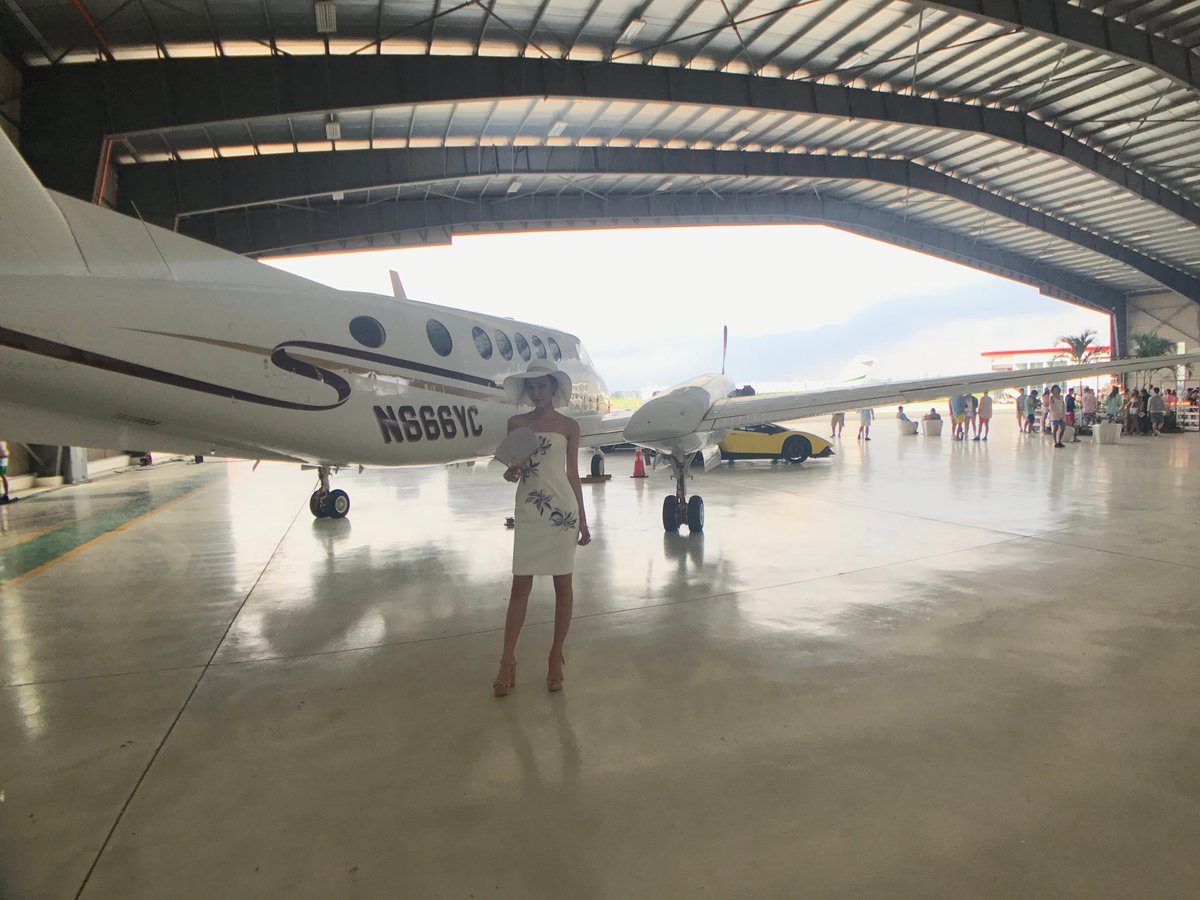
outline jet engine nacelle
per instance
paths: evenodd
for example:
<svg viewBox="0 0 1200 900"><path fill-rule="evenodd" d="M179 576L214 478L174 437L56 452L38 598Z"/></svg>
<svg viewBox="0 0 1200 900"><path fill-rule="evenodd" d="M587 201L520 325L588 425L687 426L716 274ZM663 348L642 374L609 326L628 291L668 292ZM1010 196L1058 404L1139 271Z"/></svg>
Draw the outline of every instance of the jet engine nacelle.
<svg viewBox="0 0 1200 900"><path fill-rule="evenodd" d="M675 386L646 402L635 413L622 432L626 441L678 455L696 452L708 443L708 433L697 431L713 403L728 396L735 386L725 375L708 375L694 378Z"/></svg>

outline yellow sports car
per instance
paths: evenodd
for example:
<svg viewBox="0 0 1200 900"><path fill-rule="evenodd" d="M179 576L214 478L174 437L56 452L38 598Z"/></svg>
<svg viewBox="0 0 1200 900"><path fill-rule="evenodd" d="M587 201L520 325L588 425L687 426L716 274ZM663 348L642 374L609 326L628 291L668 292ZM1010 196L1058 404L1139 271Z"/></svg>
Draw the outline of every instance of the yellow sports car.
<svg viewBox="0 0 1200 900"><path fill-rule="evenodd" d="M722 461L756 459L786 460L797 463L802 462L810 457L825 458L833 455L832 445L826 440L810 433L790 430L774 424L760 424L733 428L719 444Z"/></svg>

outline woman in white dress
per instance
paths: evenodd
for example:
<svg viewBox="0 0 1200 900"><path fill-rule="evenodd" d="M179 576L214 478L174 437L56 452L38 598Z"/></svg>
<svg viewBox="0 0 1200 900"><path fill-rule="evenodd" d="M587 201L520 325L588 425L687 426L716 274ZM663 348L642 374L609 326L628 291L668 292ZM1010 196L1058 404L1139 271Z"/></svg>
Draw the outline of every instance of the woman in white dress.
<svg viewBox="0 0 1200 900"><path fill-rule="evenodd" d="M573 599L572 577L575 547L587 545L590 541L577 465L581 429L576 421L556 411L555 407L569 404L571 393L571 379L552 365L540 362L531 364L525 373L505 378L504 389L513 403L532 402L534 410L510 418L508 432L524 427L536 432L539 447L525 463L507 468L504 479L517 484L512 586L506 620L503 651L499 670L493 685L495 697L507 696L516 682L516 647L526 615L534 575L553 575L556 602L554 634L549 656L547 686L550 691L562 690L564 678L563 648L572 617Z"/></svg>

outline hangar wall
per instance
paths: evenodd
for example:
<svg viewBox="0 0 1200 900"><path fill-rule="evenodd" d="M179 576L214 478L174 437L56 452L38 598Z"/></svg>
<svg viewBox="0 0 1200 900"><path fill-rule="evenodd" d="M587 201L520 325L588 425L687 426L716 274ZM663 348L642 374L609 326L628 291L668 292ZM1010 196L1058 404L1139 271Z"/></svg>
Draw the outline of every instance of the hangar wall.
<svg viewBox="0 0 1200 900"><path fill-rule="evenodd" d="M1127 333L1152 332L1183 344L1183 349L1190 351L1200 349L1200 305L1174 292L1135 295L1128 298L1126 308L1126 323ZM1194 372L1187 384L1192 387L1200 383L1200 372Z"/></svg>

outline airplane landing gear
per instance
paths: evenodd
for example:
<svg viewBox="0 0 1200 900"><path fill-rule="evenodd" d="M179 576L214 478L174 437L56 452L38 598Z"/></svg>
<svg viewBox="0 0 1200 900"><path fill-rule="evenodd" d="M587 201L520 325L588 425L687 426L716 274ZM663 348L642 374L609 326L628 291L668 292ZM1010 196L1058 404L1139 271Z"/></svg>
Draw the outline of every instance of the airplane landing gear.
<svg viewBox="0 0 1200 900"><path fill-rule="evenodd" d="M704 504L700 496L686 497L686 483L687 473L695 454L689 454L682 460L675 456L668 457L676 480L676 494L664 497L663 510L663 526L666 531L677 531L685 522L692 533L700 533L704 528Z"/></svg>
<svg viewBox="0 0 1200 900"><path fill-rule="evenodd" d="M344 518L350 510L350 499L347 493L341 490L330 490L330 466L317 466L319 483L317 488L310 497L309 503L310 511L315 518Z"/></svg>

